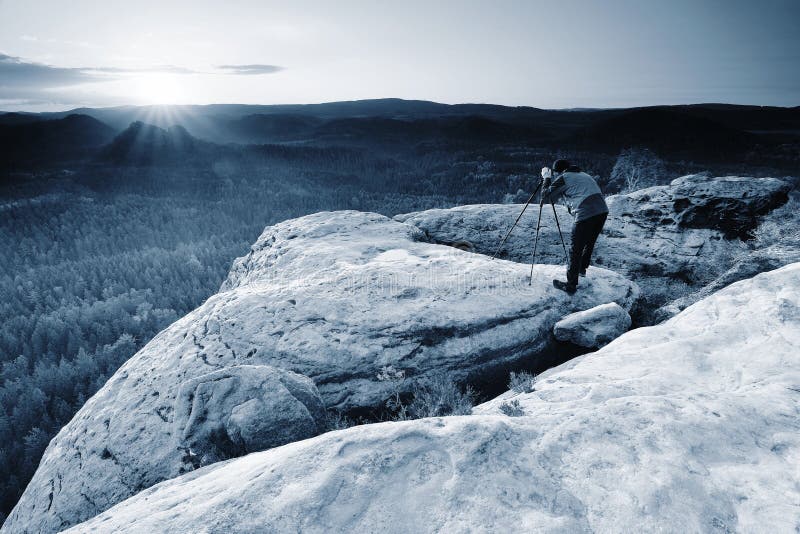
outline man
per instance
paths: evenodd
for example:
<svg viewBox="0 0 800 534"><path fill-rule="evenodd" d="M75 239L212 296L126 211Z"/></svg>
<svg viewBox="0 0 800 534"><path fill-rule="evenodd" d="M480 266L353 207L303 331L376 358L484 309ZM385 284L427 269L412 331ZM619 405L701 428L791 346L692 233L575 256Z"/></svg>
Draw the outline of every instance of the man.
<svg viewBox="0 0 800 534"><path fill-rule="evenodd" d="M566 282L559 280L553 280L553 286L572 295L577 291L579 274L585 277L596 240L602 230L608 214L608 208L599 187L593 178L562 158L554 162L552 170L544 168L542 174L544 181L544 202L558 202L562 200L575 219L571 237L571 248Z"/></svg>

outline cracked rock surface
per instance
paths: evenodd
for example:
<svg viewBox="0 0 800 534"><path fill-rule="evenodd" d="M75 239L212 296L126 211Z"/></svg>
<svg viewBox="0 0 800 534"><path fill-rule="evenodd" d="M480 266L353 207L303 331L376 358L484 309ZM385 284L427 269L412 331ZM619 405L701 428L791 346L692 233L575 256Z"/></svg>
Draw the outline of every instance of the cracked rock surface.
<svg viewBox="0 0 800 534"><path fill-rule="evenodd" d="M70 532L257 532L265 528L277 532L624 532L632 529L644 532L795 532L798 526L800 434L800 264L795 264L734 284L693 305L660 326L632 330L601 349L541 374L532 393L509 392L475 409L473 415L357 426L205 468L148 489ZM505 416L500 406L515 401L521 416Z"/></svg>
<svg viewBox="0 0 800 534"><path fill-rule="evenodd" d="M643 323L651 322L650 313L662 306L710 283L731 267L731 257L744 248L742 241L758 223L759 217L787 203L790 184L775 178L725 177L719 178L691 175L673 180L670 185L652 187L630 193L607 197L610 213L602 234L598 240L592 264L615 270L636 281L641 287L647 303ZM506 205L475 205L425 211L399 215L394 219L418 226L433 242L458 245L491 256L522 209L522 204ZM499 257L530 263L540 206L531 204L501 251ZM552 206L545 204L541 217L542 226L537 251L537 263L566 263ZM568 249L572 218L562 206L555 206L556 212Z"/></svg>
<svg viewBox="0 0 800 534"><path fill-rule="evenodd" d="M246 256L236 260L219 292L198 308L163 331L132 357L51 441L30 484L4 526L3 532L54 532L80 522L157 483L216 460L277 444L269 432L295 440L320 431L312 381L327 408L344 411L381 408L398 385L377 379L383 368L390 367L413 379L444 373L457 381L543 358L551 347L553 324L564 315L612 301L629 310L640 294L637 285L606 269L592 269L574 298L553 288L550 280L561 273L562 266L538 265L529 286L530 267L425 242L420 229L373 213L349 211L318 213L267 228ZM278 406L291 415L287 421L275 416ZM289 381L279 370L296 372Z"/></svg>

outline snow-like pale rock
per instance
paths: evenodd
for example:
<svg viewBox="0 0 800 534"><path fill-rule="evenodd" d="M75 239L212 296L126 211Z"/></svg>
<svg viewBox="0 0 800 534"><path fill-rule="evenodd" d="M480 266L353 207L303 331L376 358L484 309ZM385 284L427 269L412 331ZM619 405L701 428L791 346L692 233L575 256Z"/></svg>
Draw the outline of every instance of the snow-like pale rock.
<svg viewBox="0 0 800 534"><path fill-rule="evenodd" d="M315 436L325 429L325 408L315 385L309 378L284 370L262 365L242 365L229 367L208 373L182 383L174 403L173 435L179 436L187 460L197 467Z"/></svg>
<svg viewBox="0 0 800 534"><path fill-rule="evenodd" d="M431 241L489 255L493 255L523 208L523 204L476 204L443 209L434 209L398 215L393 219L418 226ZM560 205L545 205L542 212L540 233L537 249L537 263L550 264L564 264L566 260L556 223L557 216L567 247L569 247L570 231L573 220L566 208ZM530 204L506 242L500 249L497 257L510 259L522 263L531 263L539 212L539 204Z"/></svg>
<svg viewBox="0 0 800 534"><path fill-rule="evenodd" d="M353 427L204 468L142 492L68 532L628 532L796 532L800 524L800 291L800 264L794 264L727 287L658 326L631 330L602 349L541 374L532 393L508 393L475 409L475 415ZM502 415L501 404L515 402L524 413L520 418Z"/></svg>
<svg viewBox="0 0 800 534"><path fill-rule="evenodd" d="M410 389L414 381L442 373L457 381L467 381L550 357L553 324L564 315L612 301L628 309L638 297L638 286L613 272L594 268L574 298L553 288L550 280L563 272L563 266L538 265L529 286L529 266L483 256L425 242L421 230L376 214L350 211L318 213L267 228L247 256L236 261L219 293L159 334L127 362L51 441L31 482L3 528L4 532L54 532L89 518L148 487L205 464L320 432L316 394L303 377L313 380L326 408L343 411L381 409L398 387ZM409 378L400 384L378 378L387 367ZM259 367L269 366L299 374L290 379Z"/></svg>
<svg viewBox="0 0 800 534"><path fill-rule="evenodd" d="M590 309L573 313L558 321L554 326L553 332L556 339L573 343L586 348L601 347L607 344L627 331L631 326L631 317L626 310L615 303L607 303Z"/></svg>
<svg viewBox="0 0 800 534"><path fill-rule="evenodd" d="M595 248L594 263L621 273L637 281L648 303L645 309L649 312L682 296L678 292L708 284L730 268L731 257L745 246L738 238L747 236L749 231L756 227L760 216L787 202L790 185L778 179L737 177L711 178L693 175L675 179L671 184L608 197L609 217ZM523 208L522 204L461 206L449 209L436 209L395 216L396 220L413 224L421 229L432 241L464 247L491 256ZM498 256L520 262L530 262L539 214L539 205L530 205ZM564 263L564 253L552 207L545 204L541 216L541 232L537 249L537 263ZM573 220L564 207L554 206L568 248Z"/></svg>

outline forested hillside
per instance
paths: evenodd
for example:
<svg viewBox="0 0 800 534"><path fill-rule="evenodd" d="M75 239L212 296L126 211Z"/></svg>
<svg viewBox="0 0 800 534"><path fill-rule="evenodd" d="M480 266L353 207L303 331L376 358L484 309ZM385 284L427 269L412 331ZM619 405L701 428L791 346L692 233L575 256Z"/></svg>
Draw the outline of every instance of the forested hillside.
<svg viewBox="0 0 800 534"><path fill-rule="evenodd" d="M0 244L5 253L0 256L0 353L4 359L0 377L0 470L3 512L10 510L37 465L42 452L49 440L106 378L157 332L199 304L219 283L231 258L241 253L258 230L230 217L229 210L208 210L208 216L199 216L203 208L181 199L130 194L107 196L74 189L1 205Z"/></svg>

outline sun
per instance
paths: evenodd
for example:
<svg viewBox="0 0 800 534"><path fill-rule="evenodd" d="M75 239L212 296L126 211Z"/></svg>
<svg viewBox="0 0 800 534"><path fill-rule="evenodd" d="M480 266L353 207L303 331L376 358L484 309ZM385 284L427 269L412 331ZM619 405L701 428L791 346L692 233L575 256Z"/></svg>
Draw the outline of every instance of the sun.
<svg viewBox="0 0 800 534"><path fill-rule="evenodd" d="M176 104L180 103L183 96L183 92L177 76L172 74L156 73L146 73L137 76L132 80L133 88L133 92L140 101L144 104Z"/></svg>

